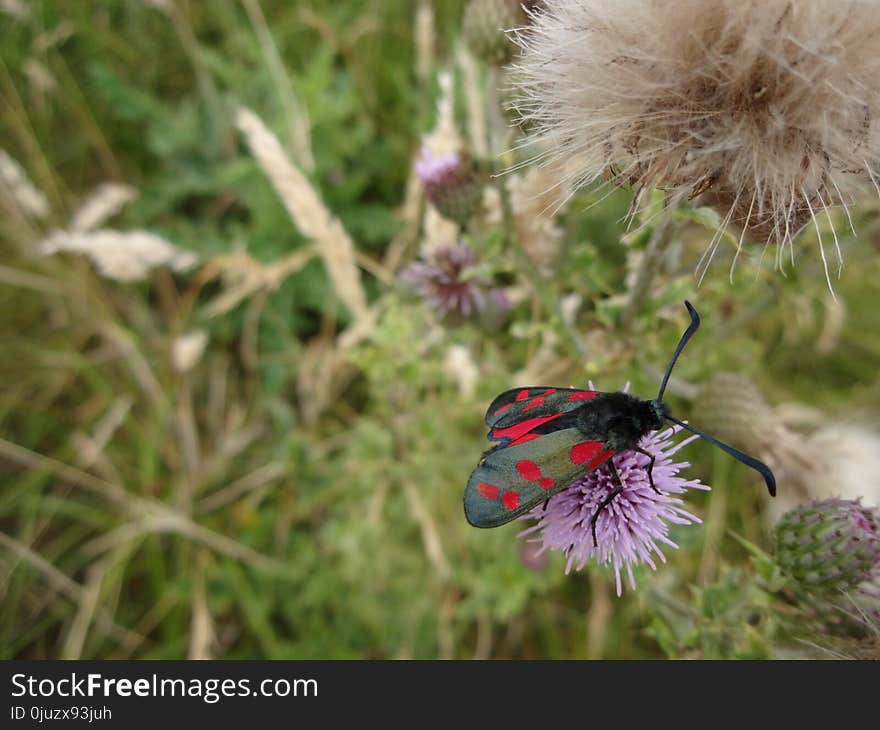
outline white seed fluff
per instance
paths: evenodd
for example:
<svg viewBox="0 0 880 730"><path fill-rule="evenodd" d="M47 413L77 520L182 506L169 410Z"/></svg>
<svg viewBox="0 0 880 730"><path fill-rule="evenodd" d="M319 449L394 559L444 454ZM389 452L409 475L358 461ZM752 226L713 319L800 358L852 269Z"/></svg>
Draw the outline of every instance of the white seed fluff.
<svg viewBox="0 0 880 730"><path fill-rule="evenodd" d="M529 25L514 32L523 52L514 72L518 109L545 155L564 161L570 184L585 185L603 176L636 189L663 188L674 200L697 197L721 211L724 226L737 226L757 242L778 244L777 257L805 225L814 226L819 238L831 205L848 205L857 193L871 184L880 191L880 0L546 0Z"/></svg>

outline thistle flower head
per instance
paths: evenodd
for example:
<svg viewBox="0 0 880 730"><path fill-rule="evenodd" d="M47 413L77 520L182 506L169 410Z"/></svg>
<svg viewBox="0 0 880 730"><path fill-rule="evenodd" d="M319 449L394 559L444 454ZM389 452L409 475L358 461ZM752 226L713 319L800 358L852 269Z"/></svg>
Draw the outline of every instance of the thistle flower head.
<svg viewBox="0 0 880 730"><path fill-rule="evenodd" d="M478 314L485 309L487 302L488 283L483 277L472 275L470 271L477 261L475 252L464 243L435 250L429 261L417 261L410 264L401 272L401 280L412 287L418 295L427 301L441 319L452 318L466 319Z"/></svg>
<svg viewBox="0 0 880 730"><path fill-rule="evenodd" d="M507 36L504 31L524 22L527 16L523 10L520 0L470 0L464 11L462 22L465 39L474 55L490 65L505 65L514 57L516 47Z"/></svg>
<svg viewBox="0 0 880 730"><path fill-rule="evenodd" d="M426 188L439 187L449 182L462 167L462 156L456 152L449 152L442 154L432 154L427 147L423 147L415 165L415 171L421 182Z"/></svg>
<svg viewBox="0 0 880 730"><path fill-rule="evenodd" d="M420 155L415 164L415 172L421 182L428 199L443 216L460 224L464 224L482 203L482 189L469 158L461 152L451 151L440 153L433 152L426 144L422 149Z"/></svg>
<svg viewBox="0 0 880 730"><path fill-rule="evenodd" d="M697 517L684 509L681 497L688 489L709 489L697 480L687 480L677 474L689 464L673 461L674 453L698 437L692 436L676 443L673 438L680 426L647 434L640 442L640 447L654 456L653 479L659 493L651 488L648 475L649 457L635 451L624 451L612 457L624 489L600 512L596 522L596 546L593 542L591 523L597 509L616 487L610 466L606 463L587 473L571 486L550 498L545 507L539 507L523 518L538 521L520 534L540 543L542 550L562 550L567 556L566 572L582 569L592 557L598 564L611 566L615 572L617 595L622 593L622 572L626 573L629 585L635 590L634 566L644 563L656 570L656 558L665 563L664 547L677 548L669 536L669 524L687 525L701 522Z"/></svg>
<svg viewBox="0 0 880 730"><path fill-rule="evenodd" d="M567 161L571 182L584 185L608 173L617 182L664 189L675 199L704 195L723 212L722 228L734 224L761 242L790 243L799 230L838 203L845 203L856 188L877 179L880 166L880 4L873 0L830 2L822 0L546 0L544 7L517 35L523 52L517 65L518 109L530 126L532 137L549 148L548 156Z"/></svg>
<svg viewBox="0 0 880 730"><path fill-rule="evenodd" d="M842 590L855 589L878 575L880 568L880 518L876 509L862 506L859 500L826 499L798 507L784 515L774 530L775 556L778 565L802 587L808 591L832 596Z"/></svg>

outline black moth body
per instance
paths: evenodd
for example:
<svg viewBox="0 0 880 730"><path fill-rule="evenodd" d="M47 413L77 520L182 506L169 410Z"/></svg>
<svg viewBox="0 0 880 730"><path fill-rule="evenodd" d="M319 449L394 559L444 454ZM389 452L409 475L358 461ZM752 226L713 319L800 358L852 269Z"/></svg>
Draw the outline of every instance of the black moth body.
<svg viewBox="0 0 880 730"><path fill-rule="evenodd" d="M468 481L464 496L464 511L469 524L478 527L496 527L519 517L577 481L587 472L607 462L618 486L597 508L591 520L594 542L596 518L623 488L610 456L633 449L651 458L648 468L649 483L655 490L652 473L654 457L639 447L640 439L670 421L698 435L759 472L765 480L769 493L775 497L776 487L774 475L765 464L703 433L672 416L662 400L673 366L687 342L699 328L699 315L689 302L685 302L692 321L679 342L668 366L657 398L647 401L622 392L604 392L543 386L513 389L500 394L487 409L486 421L490 428L488 437L497 444L485 453Z"/></svg>
<svg viewBox="0 0 880 730"><path fill-rule="evenodd" d="M602 442L606 447L616 452L636 449L641 438L649 433L662 427L667 413L665 406L655 401L646 401L623 392L599 393L577 411L576 426L586 438Z"/></svg>

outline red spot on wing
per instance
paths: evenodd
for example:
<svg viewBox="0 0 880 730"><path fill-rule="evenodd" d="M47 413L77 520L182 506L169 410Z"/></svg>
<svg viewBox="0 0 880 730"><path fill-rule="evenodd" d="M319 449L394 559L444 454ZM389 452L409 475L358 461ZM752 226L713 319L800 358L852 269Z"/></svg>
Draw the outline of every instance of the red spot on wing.
<svg viewBox="0 0 880 730"><path fill-rule="evenodd" d="M495 411L493 415L497 416L501 414L506 411L513 406L513 402L504 405L500 407Z"/></svg>
<svg viewBox="0 0 880 730"><path fill-rule="evenodd" d="M541 395L546 396L550 395L555 392L556 392L556 388L549 388Z"/></svg>
<svg viewBox="0 0 880 730"><path fill-rule="evenodd" d="M482 482L478 484L477 489L480 495L487 499L493 500L498 498L499 494L499 488L489 483Z"/></svg>
<svg viewBox="0 0 880 730"><path fill-rule="evenodd" d="M527 411L544 404L544 396L538 396L531 401L523 408L523 412Z"/></svg>
<svg viewBox="0 0 880 730"><path fill-rule="evenodd" d="M502 503L507 510L511 511L517 508L520 496L518 492L514 490L506 490L501 499Z"/></svg>
<svg viewBox="0 0 880 730"><path fill-rule="evenodd" d="M615 452L611 449L607 449L596 456L589 464L589 468L593 469L597 467L609 459Z"/></svg>
<svg viewBox="0 0 880 730"><path fill-rule="evenodd" d="M528 481L539 481L542 477L540 469L535 463L529 460L522 460L517 462L516 467L522 478Z"/></svg>
<svg viewBox="0 0 880 730"><path fill-rule="evenodd" d="M489 439L496 440L509 439L513 442L541 425L564 415L562 412L548 416L542 417L537 417L520 422L505 428L492 430L489 435Z"/></svg>
<svg viewBox="0 0 880 730"><path fill-rule="evenodd" d="M574 464L579 465L589 462L593 458L602 451L603 446L602 442L596 441L585 441L577 444L570 449L570 459Z"/></svg>
<svg viewBox="0 0 880 730"><path fill-rule="evenodd" d="M509 446L514 446L518 445L537 439L541 438L544 434L527 433L509 444Z"/></svg>
<svg viewBox="0 0 880 730"><path fill-rule="evenodd" d="M518 402L527 399L529 396L529 391L525 389L520 391L514 400Z"/></svg>
<svg viewBox="0 0 880 730"><path fill-rule="evenodd" d="M596 396L596 391L576 391L569 396L568 400L571 402L589 400Z"/></svg>
<svg viewBox="0 0 880 730"><path fill-rule="evenodd" d="M522 460L516 463L516 468L524 480L538 482L543 489L550 489L554 484L554 480L543 476L540 467L530 460Z"/></svg>

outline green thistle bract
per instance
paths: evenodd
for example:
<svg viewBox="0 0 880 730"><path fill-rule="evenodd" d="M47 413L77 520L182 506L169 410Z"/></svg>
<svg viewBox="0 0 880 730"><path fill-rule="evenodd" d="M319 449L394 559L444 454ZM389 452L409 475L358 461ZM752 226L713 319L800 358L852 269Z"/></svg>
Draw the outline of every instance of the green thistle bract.
<svg viewBox="0 0 880 730"><path fill-rule="evenodd" d="M880 524L876 510L861 505L859 501L835 499L826 499L796 508L785 514L774 530L776 560L781 569L802 588L815 593L829 594L854 589L874 576L880 563Z"/></svg>

